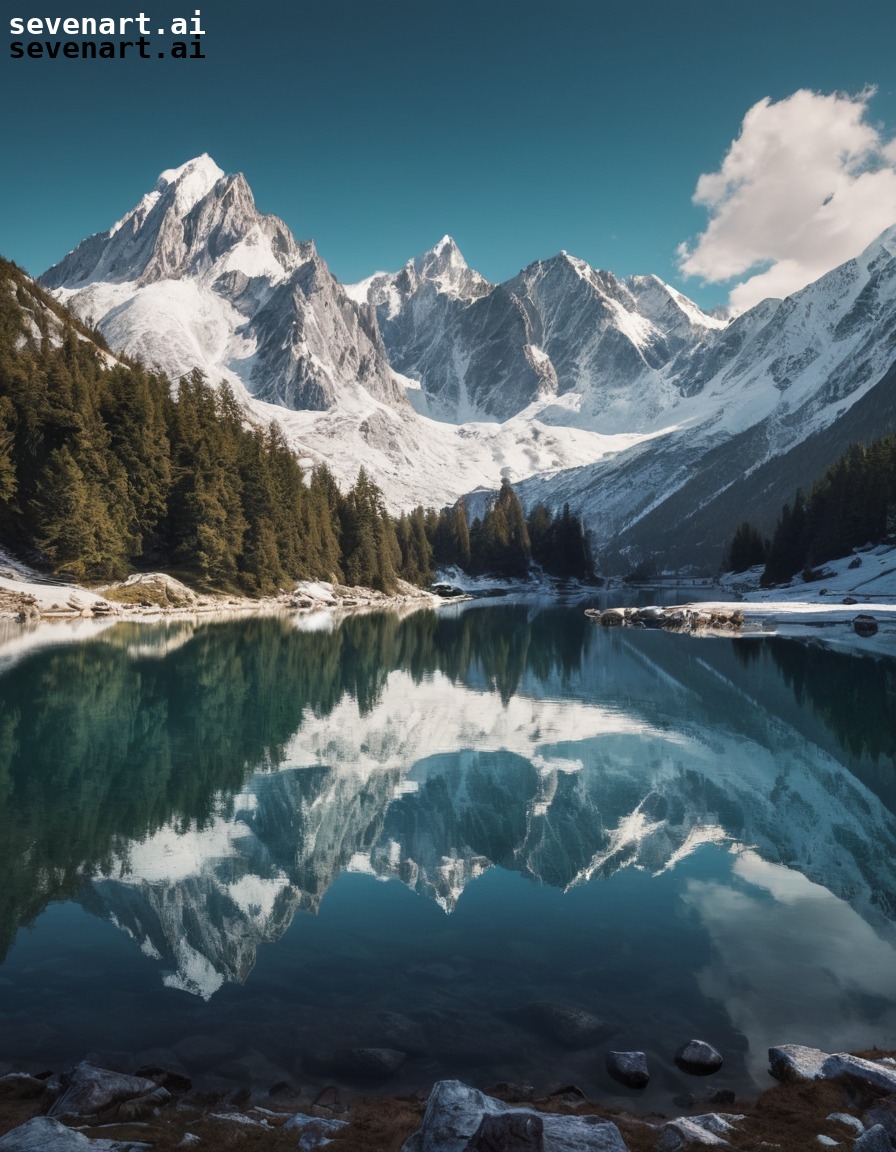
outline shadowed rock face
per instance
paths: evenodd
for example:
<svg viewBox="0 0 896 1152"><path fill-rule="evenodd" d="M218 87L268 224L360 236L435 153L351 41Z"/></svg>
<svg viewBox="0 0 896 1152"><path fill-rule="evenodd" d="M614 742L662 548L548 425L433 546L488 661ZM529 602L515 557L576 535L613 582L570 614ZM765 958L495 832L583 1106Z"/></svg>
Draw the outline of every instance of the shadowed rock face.
<svg viewBox="0 0 896 1152"><path fill-rule="evenodd" d="M896 342L896 228L884 232L866 251L785 300L767 300L725 325L652 275L619 279L566 253L532 263L503 284L491 285L468 266L449 236L401 269L346 288L336 281L310 241L297 242L280 219L258 213L244 176L224 174L206 155L161 175L154 189L114 227L86 240L41 278L83 318L97 323L112 348L162 368L175 380L196 366L214 381L227 379L257 420L273 414L253 401L275 404L301 453L330 461L341 481L353 481L360 463L372 468L392 506L445 501L498 485L502 470L512 472L526 504L570 505L598 535L604 571L625 572L658 554L666 565L715 572L737 524L746 516L768 531L767 520L851 444L896 429L892 382ZM474 426L513 421L492 450L492 430ZM447 430L417 419L417 413L462 428ZM396 371L420 384L406 390ZM293 411L321 414L296 420Z"/></svg>
<svg viewBox="0 0 896 1152"><path fill-rule="evenodd" d="M94 318L113 347L161 366L174 378L198 366L217 382L222 370L260 399L291 409L325 410L364 391L371 397L405 409L404 392L394 384L372 309L351 301L309 241L297 243L281 219L259 214L244 175L225 175L206 155L161 176L155 188L112 229L89 238L42 276L42 284L61 293L78 315Z"/></svg>
<svg viewBox="0 0 896 1152"><path fill-rule="evenodd" d="M602 431L625 431L659 410L649 393L663 386L657 374L681 350L694 348L716 325L694 305L651 275L624 281L564 253L529 266L501 285L490 285L469 268L448 236L437 247L409 262L398 274L380 274L352 290L374 304L390 361L401 373L422 382L426 414L451 422L509 419L534 402L573 392L582 397L579 418L599 418ZM650 411L633 411L638 396Z"/></svg>

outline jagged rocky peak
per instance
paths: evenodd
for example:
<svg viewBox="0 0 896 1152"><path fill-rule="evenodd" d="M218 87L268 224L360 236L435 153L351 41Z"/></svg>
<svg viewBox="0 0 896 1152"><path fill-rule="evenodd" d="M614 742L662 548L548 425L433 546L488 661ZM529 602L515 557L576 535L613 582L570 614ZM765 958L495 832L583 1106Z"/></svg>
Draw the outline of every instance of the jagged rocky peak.
<svg viewBox="0 0 896 1152"><path fill-rule="evenodd" d="M409 302L422 295L430 298L433 294L452 300L470 302L488 294L493 286L479 273L469 267L455 242L449 235L445 235L435 246L410 260L397 273L378 272L358 283L345 287L349 296L357 302L369 303L376 307L386 319L392 319Z"/></svg>
<svg viewBox="0 0 896 1152"><path fill-rule="evenodd" d="M174 380L198 366L211 380L226 379L249 404L249 395L290 408L325 411L351 396L363 406L377 400L407 410L404 393L394 380L371 307L351 301L309 240L297 243L286 224L276 216L259 214L249 185L241 173L227 175L205 154L160 175L152 191L107 232L90 237L41 279L77 313L96 322L112 346L164 369Z"/></svg>
<svg viewBox="0 0 896 1152"><path fill-rule="evenodd" d="M90 237L40 279L47 287L77 290L97 282L115 283L136 282L144 284L202 274L214 267L217 274L237 270L247 277L262 276L279 280L302 261L300 250L285 224L276 217L259 215L247 181L241 173L228 175L205 153L179 167L161 173L152 191L143 196L138 205L106 232Z"/></svg>
<svg viewBox="0 0 896 1152"><path fill-rule="evenodd" d="M415 282L415 286L423 284L433 284L438 292L459 299L474 299L487 293L491 286L479 273L469 267L455 242L449 235L445 235L434 247L408 262L403 271Z"/></svg>
<svg viewBox="0 0 896 1152"><path fill-rule="evenodd" d="M636 302L639 312L665 331L672 331L683 334L685 330L695 328L699 329L716 330L726 327L727 321L718 317L709 315L701 310L697 304L655 275L631 275L624 284Z"/></svg>
<svg viewBox="0 0 896 1152"><path fill-rule="evenodd" d="M174 203L184 216L199 200L208 194L219 180L225 177L225 173L206 152L177 168L165 170L159 176L154 191L149 196L159 196L171 188L174 192Z"/></svg>

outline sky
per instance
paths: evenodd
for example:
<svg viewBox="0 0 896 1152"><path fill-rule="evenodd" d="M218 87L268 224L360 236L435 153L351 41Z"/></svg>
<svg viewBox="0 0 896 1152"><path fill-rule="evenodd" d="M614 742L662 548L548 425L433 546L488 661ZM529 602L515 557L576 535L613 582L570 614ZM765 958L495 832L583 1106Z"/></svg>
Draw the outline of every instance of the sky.
<svg viewBox="0 0 896 1152"><path fill-rule="evenodd" d="M1 194L0 253L38 275L89 234L109 228L153 186L159 173L207 151L226 172L244 171L260 209L283 218L298 239L311 238L339 280L350 283L379 270L394 270L450 233L470 265L495 282L563 249L620 275L654 272L705 306L743 309L767 295L786 295L856 253L896 218L896 69L893 64L896 0L754 0L746 4L701 0L302 0L64 0L6 0L0 78L7 166ZM151 60L10 59L10 42L67 39L65 33L13 36L10 18L147 15L153 31L201 9L203 60L159 59L155 49L175 38L153 36Z"/></svg>

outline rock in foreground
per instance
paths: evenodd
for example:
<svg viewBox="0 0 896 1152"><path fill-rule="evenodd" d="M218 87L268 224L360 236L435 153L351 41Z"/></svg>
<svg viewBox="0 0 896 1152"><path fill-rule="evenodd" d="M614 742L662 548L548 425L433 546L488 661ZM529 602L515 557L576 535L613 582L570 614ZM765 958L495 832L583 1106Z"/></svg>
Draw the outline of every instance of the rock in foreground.
<svg viewBox="0 0 896 1152"><path fill-rule="evenodd" d="M692 1075L710 1075L716 1072L721 1068L723 1061L721 1054L711 1045L704 1041L698 1040L691 1040L679 1049L674 1058L675 1064L682 1070Z"/></svg>
<svg viewBox="0 0 896 1152"><path fill-rule="evenodd" d="M148 1144L125 1140L92 1140L81 1133L68 1128L55 1119L43 1116L32 1119L9 1132L0 1139L0 1152L141 1152L152 1147Z"/></svg>
<svg viewBox="0 0 896 1152"><path fill-rule="evenodd" d="M646 1056L643 1051L631 1051L627 1052L609 1052L606 1057L606 1066L608 1074L616 1081L628 1087L638 1089L644 1088L650 1079Z"/></svg>
<svg viewBox="0 0 896 1152"><path fill-rule="evenodd" d="M798 1082L814 1080L820 1078L822 1066L829 1055L821 1050L800 1045L782 1045L768 1049L770 1073L775 1079L784 1082Z"/></svg>
<svg viewBox="0 0 896 1152"><path fill-rule="evenodd" d="M521 1109L503 1103L457 1081L451 1080L437 1082L431 1092L421 1128L404 1143L401 1152L465 1152L468 1148L486 1152L487 1144L471 1145L471 1137L488 1140L496 1127L488 1124L483 1132L480 1128L484 1117L497 1117L511 1112L515 1118L509 1126L496 1126L508 1136L514 1130L516 1139L531 1142L519 1144L519 1152L585 1152L628 1152L616 1124L594 1117L582 1117L537 1112L533 1109ZM538 1146L537 1123L527 1124L529 1118L542 1123L542 1144Z"/></svg>

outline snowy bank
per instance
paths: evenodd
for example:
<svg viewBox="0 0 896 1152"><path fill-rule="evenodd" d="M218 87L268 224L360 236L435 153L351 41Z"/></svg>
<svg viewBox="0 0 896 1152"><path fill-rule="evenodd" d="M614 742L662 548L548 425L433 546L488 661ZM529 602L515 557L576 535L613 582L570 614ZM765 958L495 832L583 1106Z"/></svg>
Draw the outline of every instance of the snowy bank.
<svg viewBox="0 0 896 1152"><path fill-rule="evenodd" d="M764 589L760 587L761 565L740 573L726 573L719 582L721 588L740 597L738 602L703 600L647 609L611 609L603 613L589 613L605 624L640 624L699 635L721 634L748 637L767 635L787 636L879 655L896 655L896 546L883 545L859 550L852 555L824 564L813 572L810 581L798 576L785 586Z"/></svg>

